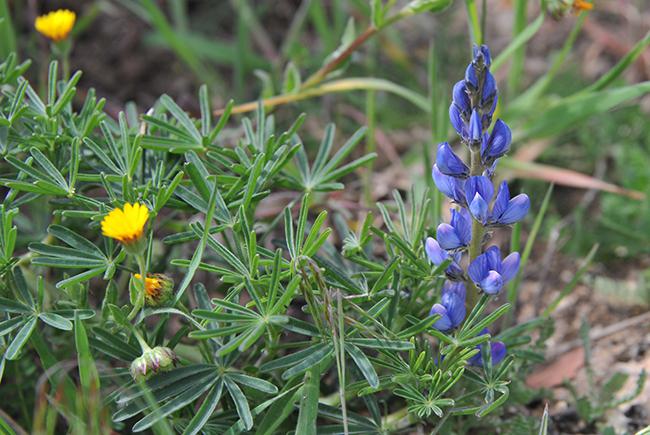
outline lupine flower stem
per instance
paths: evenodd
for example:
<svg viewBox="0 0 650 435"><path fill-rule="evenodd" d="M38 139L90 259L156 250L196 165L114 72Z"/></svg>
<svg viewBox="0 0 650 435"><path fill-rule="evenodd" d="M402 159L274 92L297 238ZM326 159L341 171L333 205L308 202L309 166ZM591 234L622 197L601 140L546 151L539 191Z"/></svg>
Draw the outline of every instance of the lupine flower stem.
<svg viewBox="0 0 650 435"><path fill-rule="evenodd" d="M469 249L469 259L470 263L481 254L482 242L484 234L484 226L476 219L472 219L472 237ZM481 175L483 168L481 160L480 152L472 150L470 153L470 173L472 176ZM480 292L473 283L467 292L466 303L467 312L471 312L478 300Z"/></svg>

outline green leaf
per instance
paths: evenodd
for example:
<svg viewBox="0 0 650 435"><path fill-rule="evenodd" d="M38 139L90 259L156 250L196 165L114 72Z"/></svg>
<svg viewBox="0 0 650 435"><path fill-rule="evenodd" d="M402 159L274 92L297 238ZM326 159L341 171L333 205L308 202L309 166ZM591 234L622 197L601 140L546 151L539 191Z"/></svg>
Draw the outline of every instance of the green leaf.
<svg viewBox="0 0 650 435"><path fill-rule="evenodd" d="M302 397L300 403L298 420L295 433L307 435L316 435L316 422L318 415L318 401L320 393L320 377L321 373L319 367L315 366L305 373Z"/></svg>
<svg viewBox="0 0 650 435"><path fill-rule="evenodd" d="M55 313L51 312L45 312L38 315L39 319L51 326L55 328L67 331L71 331L73 328L72 322L65 318Z"/></svg>
<svg viewBox="0 0 650 435"><path fill-rule="evenodd" d="M414 345L410 341L387 340L383 339L359 338L349 338L345 340L351 344L361 347L377 349L402 351L414 349Z"/></svg>
<svg viewBox="0 0 650 435"><path fill-rule="evenodd" d="M6 298L0 297L0 312L21 313L29 313L33 311L32 308L20 302Z"/></svg>
<svg viewBox="0 0 650 435"><path fill-rule="evenodd" d="M237 383L254 389L268 394L274 394L278 392L278 388L270 382L257 378L239 373L228 373L227 376L230 380L231 379Z"/></svg>
<svg viewBox="0 0 650 435"><path fill-rule="evenodd" d="M207 230L211 225L215 210L215 206L218 193L218 186L216 181L215 181L209 202L203 227L204 229L199 244L196 248L191 260L188 270L178 288L175 300L177 303L182 297L184 292L189 285L198 268L208 239L210 238L209 231Z"/></svg>
<svg viewBox="0 0 650 435"><path fill-rule="evenodd" d="M201 134L198 130L189 116L174 102L172 98L165 94L161 96L160 100L162 104L183 127L188 134L199 144L203 143Z"/></svg>
<svg viewBox="0 0 650 435"><path fill-rule="evenodd" d="M133 427L133 432L139 432L144 431L175 411L182 408L191 403L212 387L217 380L217 376L213 374L213 377L206 382L192 387L172 399L137 422Z"/></svg>
<svg viewBox="0 0 650 435"><path fill-rule="evenodd" d="M36 317L32 317L27 320L22 328L18 332L12 341L7 348L5 353L4 358L8 360L13 360L17 358L20 351L30 337L35 327L37 322Z"/></svg>
<svg viewBox="0 0 650 435"><path fill-rule="evenodd" d="M377 388L379 385L379 380L376 372L374 368L369 360L366 356L358 347L348 343L345 344L345 349L352 358L355 363L372 388Z"/></svg>
<svg viewBox="0 0 650 435"><path fill-rule="evenodd" d="M276 434L278 428L293 412L295 403L300 400L303 390L302 386L296 389L295 391L288 399L276 401L267 412L261 422L257 425L257 429L254 435L271 435Z"/></svg>
<svg viewBox="0 0 650 435"><path fill-rule="evenodd" d="M305 358L300 362L282 373L282 379L287 380L294 376L298 375L309 369L314 366L319 364L331 356L334 350L333 345L328 345L323 348L311 354Z"/></svg>
<svg viewBox="0 0 650 435"><path fill-rule="evenodd" d="M253 418L247 401L245 396L237 384L232 381L226 377L224 381L227 388L233 401L234 401L237 413L244 424L245 429L248 430L252 429L253 425Z"/></svg>
<svg viewBox="0 0 650 435"><path fill-rule="evenodd" d="M99 390L100 382L94 359L91 354L89 346L88 339L84 325L78 314L76 314L74 322L75 342L77 353L80 382L85 391L87 392L93 388L93 391Z"/></svg>
<svg viewBox="0 0 650 435"><path fill-rule="evenodd" d="M0 323L0 336L4 336L20 326L25 322L25 318L22 316L18 316L13 318L5 320Z"/></svg>
<svg viewBox="0 0 650 435"><path fill-rule="evenodd" d="M650 80L632 85L606 90L571 96L562 99L555 103L545 110L536 111L536 116L528 123L524 135L528 138L534 138L554 136L575 126L581 121L597 114L604 113L623 103L642 96L650 92Z"/></svg>
<svg viewBox="0 0 650 435"><path fill-rule="evenodd" d="M223 386L223 382L220 378L209 392L198 410L185 429L184 435L195 435L202 429L216 408L222 395Z"/></svg>

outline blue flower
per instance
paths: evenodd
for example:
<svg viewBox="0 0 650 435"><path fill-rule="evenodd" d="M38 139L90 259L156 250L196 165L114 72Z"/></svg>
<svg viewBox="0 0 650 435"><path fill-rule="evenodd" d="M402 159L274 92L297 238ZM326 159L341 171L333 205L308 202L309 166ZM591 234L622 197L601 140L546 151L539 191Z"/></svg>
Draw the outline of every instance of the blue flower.
<svg viewBox="0 0 650 435"><path fill-rule="evenodd" d="M462 178L466 178L469 174L469 168L453 151L447 142L444 142L439 144L436 156L436 165L440 172L445 175Z"/></svg>
<svg viewBox="0 0 650 435"><path fill-rule="evenodd" d="M527 213L530 207L530 202L529 197L525 194L520 194L511 199L508 186L506 181L503 181L500 186L495 201L491 217L492 224L505 225L509 225L522 220Z"/></svg>
<svg viewBox="0 0 650 435"><path fill-rule="evenodd" d="M425 243L425 250L429 259L434 265L438 266L450 259L452 260L450 264L445 271L449 279L455 280L459 280L463 279L464 275L463 271L459 264L461 259L462 254L459 252L451 254L441 248L438 242L434 238L428 237Z"/></svg>
<svg viewBox="0 0 650 435"><path fill-rule="evenodd" d="M444 194L451 199L460 204L466 204L465 197L465 180L443 174L438 168L436 164L434 164L432 170L432 176L437 188Z"/></svg>
<svg viewBox="0 0 650 435"><path fill-rule="evenodd" d="M486 293L492 295L498 294L502 287L517 274L521 257L516 252L512 253L502 260L499 248L495 246L490 246L485 252L474 259L469 266L468 271L469 276L476 286Z"/></svg>
<svg viewBox="0 0 650 435"><path fill-rule="evenodd" d="M453 103L457 108L459 112L468 118L471 111L471 104L469 96L467 92L465 81L461 80L455 84L452 91L452 95Z"/></svg>
<svg viewBox="0 0 650 435"><path fill-rule="evenodd" d="M436 234L437 241L441 247L446 250L454 250L468 246L472 238L471 228L472 224L471 217L466 209L462 208L458 211L453 209L451 211L451 220L449 224L443 223L438 226Z"/></svg>
<svg viewBox="0 0 650 435"><path fill-rule="evenodd" d="M469 111L465 114L462 113L460 108L454 103L452 103L449 108L449 115L450 121L452 125L458 134L463 140L467 140L468 136L468 132L466 119L469 119Z"/></svg>
<svg viewBox="0 0 650 435"><path fill-rule="evenodd" d="M505 358L507 351L506 347L504 343L500 341L490 341L490 349L492 364L492 366L496 366ZM468 361L470 365L478 367L482 367L483 363L482 352L479 352L469 359ZM479 335L489 334L488 328L485 328ZM476 346L477 349L482 350L482 347L486 346L486 343L481 346Z"/></svg>
<svg viewBox="0 0 650 435"><path fill-rule="evenodd" d="M464 282L453 282L447 281L443 287L441 299L440 303L434 304L430 311L430 315L439 314L441 317L432 326L442 332L457 328L463 321L466 315L465 300L466 291Z"/></svg>
<svg viewBox="0 0 650 435"><path fill-rule="evenodd" d="M478 88L479 84L479 79L474 63L472 62L467 66L465 74L465 82L467 87L471 92L475 92Z"/></svg>
<svg viewBox="0 0 650 435"><path fill-rule="evenodd" d="M527 213L530 207L530 202L529 197L525 194L520 194L511 199L507 183L503 181L500 186L491 212L489 206L494 194L494 188L489 178L489 167L485 175L469 177L465 183L465 200L473 217L484 225L491 225L495 226L504 225L510 225L523 219Z"/></svg>
<svg viewBox="0 0 650 435"><path fill-rule="evenodd" d="M490 135L485 134L481 146L481 156L482 160L485 165L490 165L497 159L501 157L509 151L512 136L510 128L508 127L506 123L499 119L496 121L494 126Z"/></svg>
<svg viewBox="0 0 650 435"><path fill-rule="evenodd" d="M489 211L489 204L491 201L494 194L494 188L490 179L484 176L472 176L465 182L465 196L466 202L469 206L469 210L476 219L485 225L487 224L490 216Z"/></svg>

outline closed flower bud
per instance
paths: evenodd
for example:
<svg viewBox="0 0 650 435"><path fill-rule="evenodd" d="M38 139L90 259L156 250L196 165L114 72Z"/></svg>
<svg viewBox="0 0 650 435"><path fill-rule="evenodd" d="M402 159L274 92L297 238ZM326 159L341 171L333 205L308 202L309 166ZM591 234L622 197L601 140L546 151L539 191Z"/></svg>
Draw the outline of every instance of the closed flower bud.
<svg viewBox="0 0 650 435"><path fill-rule="evenodd" d="M172 299L174 286L173 280L169 277L163 274L149 274L145 280L145 301L148 306L155 307L163 306ZM134 274L134 278L137 283L141 283L142 278L140 274Z"/></svg>
<svg viewBox="0 0 650 435"><path fill-rule="evenodd" d="M173 367L176 359L176 355L170 348L159 346L152 349L148 349L139 357L134 360L131 365L130 370L131 375L135 381L145 380L153 374L169 370Z"/></svg>
<svg viewBox="0 0 650 435"><path fill-rule="evenodd" d="M473 110L470 119L468 133L468 137L471 144L476 144L480 143L483 135L482 132L482 120L477 110Z"/></svg>

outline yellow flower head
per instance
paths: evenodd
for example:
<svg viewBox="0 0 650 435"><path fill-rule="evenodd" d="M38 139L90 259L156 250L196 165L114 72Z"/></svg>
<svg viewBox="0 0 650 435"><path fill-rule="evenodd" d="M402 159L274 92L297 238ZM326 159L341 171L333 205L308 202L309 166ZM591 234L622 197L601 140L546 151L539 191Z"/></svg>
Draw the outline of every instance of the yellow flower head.
<svg viewBox="0 0 650 435"><path fill-rule="evenodd" d="M41 16L37 17L35 21L35 27L38 32L55 42L59 42L67 37L75 24L76 14L70 10L64 9L58 9L60 10L53 11Z"/></svg>
<svg viewBox="0 0 650 435"><path fill-rule="evenodd" d="M145 281L145 299L148 306L154 307L163 305L170 300L173 292L173 280L164 274L147 274ZM134 274L134 279L141 283L142 277L140 274Z"/></svg>
<svg viewBox="0 0 650 435"><path fill-rule="evenodd" d="M593 4L588 2L589 1L581 0L574 0L573 7L573 8L575 12L588 11L593 9Z"/></svg>
<svg viewBox="0 0 650 435"><path fill-rule="evenodd" d="M102 233L103 235L117 240L125 245L130 245L140 240L149 217L149 210L144 204L136 203L132 204L126 203L123 209L117 208L113 209L109 214L105 216L101 223Z"/></svg>

